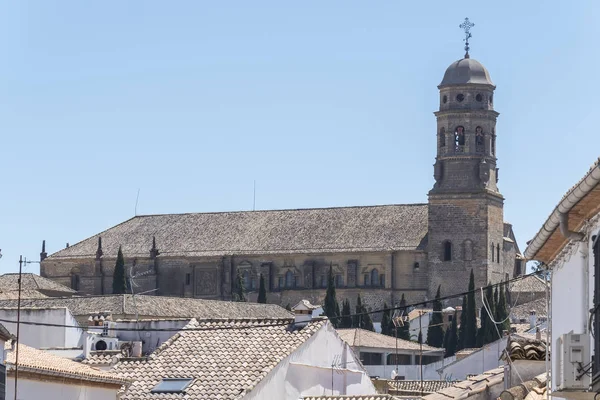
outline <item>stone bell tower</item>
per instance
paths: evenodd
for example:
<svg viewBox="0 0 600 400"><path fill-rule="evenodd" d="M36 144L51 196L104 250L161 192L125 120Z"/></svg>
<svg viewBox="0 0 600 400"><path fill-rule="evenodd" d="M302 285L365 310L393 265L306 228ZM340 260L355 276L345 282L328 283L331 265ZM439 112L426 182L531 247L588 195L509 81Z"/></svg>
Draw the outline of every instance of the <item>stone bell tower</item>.
<svg viewBox="0 0 600 400"><path fill-rule="evenodd" d="M429 286L429 298L433 297L438 286L442 285L442 294L447 295L467 290L470 272L473 268L476 287L484 286L487 282L496 282L506 279L503 263L503 198L497 187L498 175L496 152L496 121L499 114L493 108L495 87L486 68L468 55L469 26L466 27L467 43L465 56L448 67L439 86L440 109L434 113L437 120L437 131L436 138L437 154L434 169L435 185L429 193L428 210L428 259L430 275Z"/></svg>

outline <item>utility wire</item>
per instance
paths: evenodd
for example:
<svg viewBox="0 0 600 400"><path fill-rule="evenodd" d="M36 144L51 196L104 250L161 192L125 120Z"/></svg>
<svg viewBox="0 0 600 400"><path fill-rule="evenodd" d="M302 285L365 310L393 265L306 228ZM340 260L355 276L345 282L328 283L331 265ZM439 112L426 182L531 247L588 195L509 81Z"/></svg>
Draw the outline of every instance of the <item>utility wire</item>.
<svg viewBox="0 0 600 400"><path fill-rule="evenodd" d="M459 297L492 287L503 286L534 275L538 274L538 271L530 274L520 276L516 278L498 283L474 289L474 290L443 297L434 300L430 300L409 304L402 306L387 308L346 315L342 317L355 317L387 311L400 310L404 310L418 306L422 306L437 300L439 301L451 299ZM287 325L293 324L288 317L285 321L258 325L230 326L210 327L188 328L155 328L149 329L139 328L112 328L116 331L141 331L145 332L164 331L169 331L178 332L183 330L192 331L208 331L232 329L246 329ZM85 330L94 329L98 329L103 326L85 326L47 323L27 321L21 321L22 324L37 326L72 328ZM14 320L0 319L0 322L11 323L18 323ZM223 323L227 320L237 320L234 318L224 318ZM194 318L202 322L203 318ZM336 318L339 320L342 316ZM195 317L189 317L190 320ZM180 319L188 319L186 318L177 318Z"/></svg>

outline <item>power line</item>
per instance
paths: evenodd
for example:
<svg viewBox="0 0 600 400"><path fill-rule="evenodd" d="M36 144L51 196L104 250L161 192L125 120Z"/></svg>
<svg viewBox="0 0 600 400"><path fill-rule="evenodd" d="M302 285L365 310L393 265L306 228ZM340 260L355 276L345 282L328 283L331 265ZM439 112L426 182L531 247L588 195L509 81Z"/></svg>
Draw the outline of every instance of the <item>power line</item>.
<svg viewBox="0 0 600 400"><path fill-rule="evenodd" d="M402 306L387 308L346 315L343 317L354 317L394 310L404 310L418 306L422 306L437 300L441 301L464 296L470 293L472 293L492 287L503 286L537 274L537 272L520 276L516 278L498 283L489 285L472 290L452 295L441 297L440 299L430 300L409 304ZM116 331L140 331L144 332L163 331L169 331L178 332L183 330L196 331L208 331L234 329L246 329L277 326L295 324L291 318L283 320L278 318L282 322L278 323L268 323L260 325L230 326L190 328L155 328L149 329L139 328L111 328ZM47 323L39 322L32 322L20 321L21 324L36 326L56 327L80 329L84 330L101 328L103 326L85 326ZM18 323L14 320L0 319L0 322L11 323ZM221 320L226 324L226 320L236 320L236 318L225 318ZM190 320L195 319L203 322L202 318L189 317ZM268 321L269 318L262 318ZM336 318L340 320L341 316ZM275 320L274 317L271 321Z"/></svg>

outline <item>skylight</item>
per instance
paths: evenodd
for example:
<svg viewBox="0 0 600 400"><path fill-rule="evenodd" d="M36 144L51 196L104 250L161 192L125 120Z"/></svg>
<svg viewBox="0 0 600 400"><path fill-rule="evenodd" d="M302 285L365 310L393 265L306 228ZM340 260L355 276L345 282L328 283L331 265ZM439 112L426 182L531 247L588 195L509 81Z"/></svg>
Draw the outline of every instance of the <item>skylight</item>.
<svg viewBox="0 0 600 400"><path fill-rule="evenodd" d="M151 393L182 393L189 385L193 379L191 378L163 378L151 391Z"/></svg>

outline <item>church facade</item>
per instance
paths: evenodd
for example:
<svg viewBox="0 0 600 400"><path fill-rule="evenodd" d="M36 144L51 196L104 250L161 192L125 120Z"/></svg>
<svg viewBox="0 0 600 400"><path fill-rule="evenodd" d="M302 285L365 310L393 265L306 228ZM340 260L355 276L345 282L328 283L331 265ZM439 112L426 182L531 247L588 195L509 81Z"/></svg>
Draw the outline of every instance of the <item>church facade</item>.
<svg viewBox="0 0 600 400"><path fill-rule="evenodd" d="M498 282L522 273L524 266L512 228L503 218L503 196L499 193L496 151L496 122L498 115L493 106L494 86L485 67L467 55L449 66L439 87L439 110L435 112L437 130L434 134L437 152L434 168L435 183L428 196L428 203L334 208L137 216L105 231L49 256L43 251L41 255L41 275L68 286L84 294L111 294L112 279L118 248L122 248L127 270L133 277L133 292L138 293L226 300L231 298L238 270L241 275L251 301L256 299L260 277L265 279L269 302L283 305L294 304L304 298L318 305L324 299L328 270L332 268L339 300L348 298L353 304L359 292L370 309L397 304L403 294L409 302L433 298L439 284L443 295L466 291L470 272L474 271L477 286Z"/></svg>

